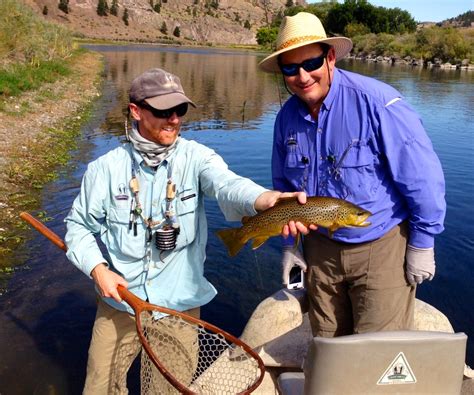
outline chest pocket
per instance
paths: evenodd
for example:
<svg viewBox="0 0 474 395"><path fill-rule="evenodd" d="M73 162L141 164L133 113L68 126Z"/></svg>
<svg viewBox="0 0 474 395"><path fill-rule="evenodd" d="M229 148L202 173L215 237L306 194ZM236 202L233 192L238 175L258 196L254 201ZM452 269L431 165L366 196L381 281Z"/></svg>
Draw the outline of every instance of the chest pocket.
<svg viewBox="0 0 474 395"><path fill-rule="evenodd" d="M130 208L121 207L111 206L107 218L107 230L102 237L106 239L108 247L113 254L119 259L124 262L132 260L134 261L142 259L145 255L145 247L146 243L145 238L145 227L141 218L137 217L137 235L134 237L133 229L129 231Z"/></svg>
<svg viewBox="0 0 474 395"><path fill-rule="evenodd" d="M380 181L376 173L376 163L378 163L377 156L373 154L371 149L368 145L354 144L348 152L340 166L340 171L341 181L346 191L347 197L357 197L357 201L371 201L376 193L380 185Z"/></svg>
<svg viewBox="0 0 474 395"><path fill-rule="evenodd" d="M287 148L285 161L284 174L285 178L294 186L296 190L304 190L306 182L305 177L307 177L308 169L308 163L304 161L305 156L298 144L296 142L287 142Z"/></svg>
<svg viewBox="0 0 474 395"><path fill-rule="evenodd" d="M180 226L180 233L177 242L177 249L181 248L193 242L196 237L198 218L198 210L199 196L198 192L194 187L189 185L190 186L183 186L178 189L176 196L176 209L177 219Z"/></svg>

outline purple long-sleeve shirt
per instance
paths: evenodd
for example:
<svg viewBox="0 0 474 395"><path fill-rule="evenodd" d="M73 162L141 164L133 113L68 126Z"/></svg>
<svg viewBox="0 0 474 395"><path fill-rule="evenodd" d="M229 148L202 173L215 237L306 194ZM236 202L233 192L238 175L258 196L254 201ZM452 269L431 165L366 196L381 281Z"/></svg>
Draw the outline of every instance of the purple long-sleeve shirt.
<svg viewBox="0 0 474 395"><path fill-rule="evenodd" d="M421 248L433 247L435 235L443 231L443 223L446 210L444 177L440 162L425 131L419 116L404 100L399 92L392 87L377 80L335 68L331 88L320 109L317 122L313 119L304 103L295 95L288 100L278 114L275 124L272 163L273 185L276 190L287 191L304 191L310 196L331 196L345 199L373 213L369 219L371 226L364 228L342 228L335 232L334 240L351 243L359 243L377 239L404 220L408 220L410 229L409 244ZM325 229L319 228L319 232L326 233Z"/></svg>

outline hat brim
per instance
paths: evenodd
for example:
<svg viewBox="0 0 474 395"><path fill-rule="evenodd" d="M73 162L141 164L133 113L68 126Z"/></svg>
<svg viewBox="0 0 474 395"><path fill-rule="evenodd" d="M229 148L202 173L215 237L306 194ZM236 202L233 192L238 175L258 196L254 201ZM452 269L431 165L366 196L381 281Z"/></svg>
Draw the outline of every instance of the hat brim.
<svg viewBox="0 0 474 395"><path fill-rule="evenodd" d="M280 72L278 64L278 56L285 52L308 45L313 44L324 43L330 45L334 48L336 56L336 61L340 60L348 54L349 54L353 46L352 42L349 38L343 37L330 37L330 38L310 40L299 43L290 46L275 52L268 56L259 63L260 69L266 72Z"/></svg>
<svg viewBox="0 0 474 395"><path fill-rule="evenodd" d="M172 108L179 105L183 103L188 103L192 105L192 106L196 108L196 104L183 94L178 92L174 92L172 93L144 99L149 105L159 110L164 110Z"/></svg>

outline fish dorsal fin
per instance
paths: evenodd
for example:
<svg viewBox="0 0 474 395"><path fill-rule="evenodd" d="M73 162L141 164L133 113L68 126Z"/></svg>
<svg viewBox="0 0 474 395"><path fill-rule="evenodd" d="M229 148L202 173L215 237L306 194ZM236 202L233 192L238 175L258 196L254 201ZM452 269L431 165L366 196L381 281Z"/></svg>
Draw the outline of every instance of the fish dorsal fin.
<svg viewBox="0 0 474 395"><path fill-rule="evenodd" d="M241 219L242 224L246 224L249 220L251 217L249 216L246 216L242 217L242 221Z"/></svg>
<svg viewBox="0 0 474 395"><path fill-rule="evenodd" d="M265 235L266 236L263 236L257 237L252 240L252 249L254 250L260 247L266 241L267 241L269 237Z"/></svg>

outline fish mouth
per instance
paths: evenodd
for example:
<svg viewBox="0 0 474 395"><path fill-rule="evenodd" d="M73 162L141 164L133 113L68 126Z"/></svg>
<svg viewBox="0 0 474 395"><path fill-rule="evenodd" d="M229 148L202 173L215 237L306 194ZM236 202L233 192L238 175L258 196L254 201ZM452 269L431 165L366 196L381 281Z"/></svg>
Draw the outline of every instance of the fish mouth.
<svg viewBox="0 0 474 395"><path fill-rule="evenodd" d="M366 227L371 225L371 222L364 220L360 223L356 225L359 227Z"/></svg>

